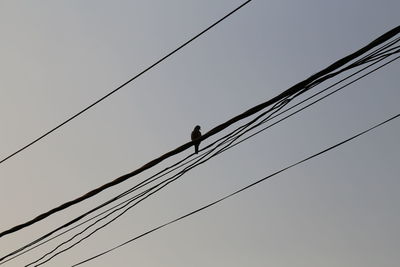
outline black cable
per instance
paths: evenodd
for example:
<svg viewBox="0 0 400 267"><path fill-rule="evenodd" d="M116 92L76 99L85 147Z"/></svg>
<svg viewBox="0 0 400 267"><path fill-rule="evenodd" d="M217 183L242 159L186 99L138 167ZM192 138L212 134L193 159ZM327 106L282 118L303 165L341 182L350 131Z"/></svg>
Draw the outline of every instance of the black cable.
<svg viewBox="0 0 400 267"><path fill-rule="evenodd" d="M201 137L198 141L202 141L220 132L226 128L237 122L253 115L271 105L287 97L302 91L307 90L305 87L316 81L320 83L330 78L328 74L344 65L391 38L400 32L400 26L398 26L382 35L367 45L353 53L335 62L326 68L313 75L305 80L296 84L275 97L251 108L244 112L215 127ZM118 184L158 164L166 159L179 153L185 150L193 145L193 141L182 145L149 162L141 167L127 174L121 176L108 183L96 188L82 196L67 202L40 215L31 220L13 227L0 233L0 237L17 231L40 221L55 213L65 209L97 194L110 187Z"/></svg>
<svg viewBox="0 0 400 267"><path fill-rule="evenodd" d="M380 52L378 55L375 51L379 50L378 49L370 53L370 54L374 53L376 54L375 57L379 56L381 58L378 60L382 60L384 56L386 57L388 56L387 52L390 51L391 51L395 48L392 48L387 50L384 52ZM96 208L97 209L102 207L107 204L108 204L114 200L124 196L125 194L129 193L129 190L124 193L113 199L103 204ZM273 108L268 111L263 113L262 115L272 110L278 106L280 105L287 104L287 102L283 101L277 103ZM367 55L365 58L369 61L365 60L364 63L372 60L373 59L372 57ZM251 122L249 124L239 127L237 130L241 130L241 132L244 128L242 127L248 127ZM181 162L185 160L191 156L189 156L177 163L172 166L168 167L166 170L171 167L172 167ZM244 133L239 136L235 136L233 140L234 141L235 141L244 134ZM34 241L21 249L23 249L35 243L35 241ZM395 39L397 40L392 41L392 45L393 44L398 41L399 38ZM260 125L260 123L255 126L254 126L249 130L253 129L259 125ZM342 80L344 80L356 74L353 74ZM98 215L86 221L85 222L89 221L94 218L98 216L100 215ZM228 139L224 141L225 143L231 140L229 139ZM232 146L229 146L229 147L222 151L221 152L225 151L225 150L230 148ZM234 134L236 130L234 131L228 135ZM256 134L266 129L265 127L263 130L257 132ZM14 252L16 253L20 251L21 250L18 250ZM247 139L254 135L254 134L249 137L245 138ZM62 233L62 234L69 231L69 230L66 231ZM381 50L383 49L379 48L380 51L383 51ZM79 226L83 224L84 223L77 225ZM318 94L322 93L320 92L316 93ZM243 140L239 142L243 142L245 140ZM59 230L61 228L59 228L55 230ZM6 256L6 257L10 256L10 254ZM75 221L73 220L70 224ZM41 239L37 240L36 241L40 241ZM23 253L22 253L18 255L25 254ZM386 45L386 47L387 49L388 45ZM355 67L355 66L353 63L352 65ZM362 69L365 70L363 69L368 68L366 67ZM296 96L300 94L296 94L295 96ZM290 108L288 109L290 109L294 107L294 106ZM152 183L155 179L151 181ZM326 91L329 87L326 89L325 89ZM44 242L41 244L45 243L47 242ZM336 85L337 83L333 84ZM236 144L233 145L237 145L237 142ZM100 213L103 214L104 212ZM72 227L70 230L73 229ZM395 52L391 53L394 54L394 53ZM297 103L296 107L298 105ZM287 111L286 109L285 113ZM294 114L289 115L290 116ZM268 118L267 118L268 120L270 119ZM106 213L108 211L107 209ZM50 233L51 234L55 232ZM50 239L51 240L55 238ZM0 263L1 264L5 263L3 262L4 263ZM362 63L361 61L360 64ZM360 71L356 72L357 73ZM284 112L280 113L281 114ZM259 115L258 118L260 117ZM265 118L264 121L266 120ZM271 126L267 127L268 128ZM248 132L247 130L246 133ZM186 164L188 163L183 163ZM122 203L118 204L119 205ZM4 256L3 259L5 258Z"/></svg>
<svg viewBox="0 0 400 267"><path fill-rule="evenodd" d="M328 94L323 96L301 108L295 111L273 123L261 129L254 133L235 143L227 147L228 148L219 152L222 153L226 150L231 148L262 132L283 121L294 115L315 104L350 85L372 73L389 64L400 58L400 55L382 65L357 78L338 88ZM275 118L297 106L305 102L303 101L287 109L276 115L266 119L253 126L244 133L240 134L240 136L235 136L235 141L246 133L267 122ZM321 93L326 90L324 90L312 96L313 97ZM307 100L311 98L307 98Z"/></svg>
<svg viewBox="0 0 400 267"><path fill-rule="evenodd" d="M335 92L356 81L378 69L382 67L384 66L382 66L360 77L354 81L351 82L335 91ZM70 247L58 253L49 259L47 260L49 260L54 257L60 253L67 250L77 244L77 243ZM79 243L84 239L85 239L95 232L102 228L102 227L97 229L89 235L78 242ZM379 60L383 59L387 57L387 55L384 56L380 55L379 58L377 57L377 61L379 59ZM370 58L369 59L363 62L363 63L370 62L374 59ZM261 122L261 123L257 125L248 130L250 130L262 124L264 122ZM244 134L244 133L237 137L235 137L235 138L232 142ZM390 55L397 53L395 52L391 54ZM121 213L118 217L122 215ZM387 62L385 65L388 64ZM248 139L249 137L245 138ZM244 140L240 141L243 142ZM395 60L394 58L393 62ZM354 64L353 67L355 67ZM326 97L325 95L324 99ZM252 137L254 135L253 133ZM126 212L125 210L124 214ZM233 144L236 145L238 144ZM114 220L117 218L113 219ZM340 73L339 71L338 73ZM47 262L46 260L45 262Z"/></svg>
<svg viewBox="0 0 400 267"><path fill-rule="evenodd" d="M391 41L387 42L387 43L382 45L381 47L377 48L369 53L369 55L362 57L353 64L359 64L368 60L368 58L373 57L374 57L380 53L385 49L390 48L388 47L392 46L398 42L399 42L400 38L399 36Z"/></svg>
<svg viewBox="0 0 400 267"><path fill-rule="evenodd" d="M140 168L128 174L122 176L104 185L97 188L74 200L69 201L49 211L39 215L33 219L24 223L20 224L0 233L0 238L3 236L20 230L46 218L52 214L58 212L97 194L109 187L120 183L131 177L136 175L141 172L152 167L165 159L183 151L189 147L190 147L192 142L189 142L176 149L165 154L158 158L151 161ZM249 3L252 0L248 0L216 22L188 41L149 67L116 89L105 96L70 118L37 139L21 149L1 161L0 164L6 160L32 145L52 132L56 130L78 116L103 100L121 88L146 72L197 38L218 24ZM238 120L241 118L233 118L227 125L227 123L221 125L212 132L206 133L210 136L213 135L222 130L217 130L220 128L224 128L228 127L228 124L232 124L232 120ZM389 32L389 36L397 32L397 29ZM203 135L203 140L207 135ZM369 46L367 46L368 50Z"/></svg>
<svg viewBox="0 0 400 267"><path fill-rule="evenodd" d="M60 128L93 107L112 95L127 85L153 68L177 52L192 42L211 29L217 25L247 4L253 0L248 0L243 3L232 11L208 27L192 38L181 45L177 48L148 67L127 81L96 101L61 123L26 145L1 160L0 159L0 164L1 164L8 160L39 141Z"/></svg>
<svg viewBox="0 0 400 267"><path fill-rule="evenodd" d="M200 162L193 164L187 168L185 168L182 172L177 174L179 176L170 178L155 186L157 187L163 183L166 185L163 185L154 192L153 192L138 202L140 202L152 195L166 186L176 180L189 170L205 162L223 152L233 147L255 135L265 130L265 128L255 133L236 143L234 143L236 140L246 133L270 120L270 118L285 105L281 105L274 113L270 114L267 118L255 125L248 129L243 133L237 133L240 135L233 139L226 145L221 149L208 158ZM135 203L135 204L127 208L120 214L105 224L97 228L93 231L78 241L66 248L58 252L45 261L35 266L39 266L49 261L53 258L62 253L72 248L91 236L98 231L102 229L121 216L125 213L130 209L139 203ZM350 82L342 86L329 94L322 97L293 113L278 121L279 122L299 112L312 105L316 103L338 91L348 86L370 74L385 66L390 63L399 58L398 57L386 63L365 74ZM50 254L62 245L59 245L53 250L34 262L33 263L37 262L41 259ZM219 145L219 146L225 144L226 140ZM347 79L346 77L339 82L341 82ZM289 110L289 109L281 112L281 114ZM338 82L328 88L338 84ZM271 127L272 125L269 125L267 128ZM67 243L67 241L62 243L63 244ZM355 75L353 73L350 77ZM320 94L320 92L313 96ZM372 64L367 67L373 66ZM32 263L28 265L25 266L30 266ZM310 97L306 99L310 99ZM275 115L275 117L279 115ZM104 217L108 217L109 215ZM83 233L83 231L79 233ZM326 89L322 90L325 91Z"/></svg>
<svg viewBox="0 0 400 267"><path fill-rule="evenodd" d="M220 154L220 151L218 151L211 156L206 159L203 159L220 146L226 142L223 142L214 148L199 156L195 158L196 162L190 165L183 170L178 173L145 191L145 193L150 193L147 195L140 193L139 194L142 198L127 208L113 219L106 223L72 245L58 252L52 256L48 259L34 266L39 266L47 262L56 256L70 249L80 243L84 240L91 236L95 233L120 217L130 209L149 197L162 189L182 176L187 172L197 166L204 163L216 155ZM38 259L25 266L30 266L38 262L42 259L54 252L63 245L71 241L76 237L83 233L91 227L118 211L125 207L138 198L136 194L135 196L123 202L118 204L112 208L108 209L106 212L110 211L112 209L124 204L123 207L118 208L113 210L109 213L96 221L77 234L65 241L58 245L53 249L42 256ZM164 176L170 172L165 173L158 177L156 177L149 181L143 181L146 185ZM279 107L278 112L284 105L277 105L275 106ZM137 189L143 187L137 185L133 188ZM18 254L16 257L20 255L25 253ZM105 212L102 212L101 215L105 213ZM127 191L133 191L132 189ZM151 193L150 190L154 190ZM127 190L124 194L126 195ZM96 215L94 218L99 216ZM77 226L72 228L76 228Z"/></svg>
<svg viewBox="0 0 400 267"><path fill-rule="evenodd" d="M282 169L252 183L236 191L204 206L182 216L170 221L150 230L127 241L121 244L103 252L71 266L74 267L78 266L95 259L123 246L160 229L185 218L200 212L225 200L250 188L264 181L285 171L321 155L340 146L353 140L371 131L393 120L399 118L400 114L394 116L359 133L334 145L327 148L306 158L288 166Z"/></svg>
<svg viewBox="0 0 400 267"><path fill-rule="evenodd" d="M137 200L138 199L137 195L127 200L125 205L114 210L108 214L99 219L83 230L76 234L72 237L58 245L53 249L42 256L38 259L24 266L30 266L38 262L43 259L47 256L54 252L63 245L71 241L76 237L82 234L92 226L105 219L114 213L124 208L126 208L122 212L101 226L95 229L90 233L73 244L66 248L56 253L49 258L33 266L39 266L44 264L60 254L74 247L108 225L113 222L124 214L129 210L167 186L181 177L187 172L192 169L199 165L204 163L213 157L219 154L219 151L205 159L203 159L211 153L208 152L203 154L202 156L198 157L197 161L178 173L167 179L146 190L144 194L140 193L141 199ZM129 206L127 206L134 201L136 202Z"/></svg>
<svg viewBox="0 0 400 267"><path fill-rule="evenodd" d="M254 125L250 128L241 133L236 134L232 139L225 140L225 142L230 142L230 144L234 143L238 139L248 132L273 119L281 115L315 97L343 82L367 69L374 65L391 56L394 53L389 53L384 57L379 55L379 60L375 61L367 66L363 68L333 84L307 98L283 111L275 115L279 110L277 110L272 114L265 118L260 122ZM274 123L266 127L247 137L234 145L230 146L220 152L221 153L230 148L246 140L263 131L290 117L311 106L331 95L337 92L361 79L389 64L400 58L400 56L395 58L366 73L346 84L338 88L332 92L308 104L302 108L288 115ZM290 101L304 92L300 92L294 95L291 99L287 99L287 101ZM258 118L267 113L268 112L263 112ZM360 65L364 64L371 61L365 61L365 63L360 63ZM316 86L315 83L312 87ZM246 127L251 125L245 125Z"/></svg>
<svg viewBox="0 0 400 267"><path fill-rule="evenodd" d="M319 92L297 104L287 109L272 117L271 116L282 108L285 105L275 105L280 108L271 114L265 119L259 123L255 125L238 136L236 136L230 144L235 141L244 134L251 130L272 119L282 114L304 102L316 96L349 78L362 71L377 63L378 62L374 62L374 63L352 74ZM392 60L360 77L353 81L343 86L331 93L317 100L297 111L289 115L275 123L270 125L263 129L258 131L250 136L247 137L239 142L229 146L218 153L221 153L259 133L271 127L277 123L285 119L318 102L330 95L338 91L360 79L390 63L398 58ZM74 227L36 246L32 248L32 249L37 247L73 229L107 212L113 208L111 208ZM131 189L139 188L139 184L115 198L111 200L106 202L92 210L96 210L125 195L134 190ZM4 262L0 263L0 265L21 255L31 250L30 249ZM166 170L180 163L186 159L191 156L189 156L184 159L173 165L165 169ZM13 253L14 254L29 246L33 244L31 243L26 246L18 250ZM223 144L230 140L229 138L220 144ZM35 241L39 241L48 236L48 234L42 238ZM118 206L128 201L123 202L118 204ZM147 183L152 182L160 177L159 177ZM237 129L243 129L243 126L242 126ZM54 233L56 231L50 232L50 234ZM149 178L149 179L157 175L157 174ZM161 170L158 174L162 172ZM161 176L162 178L165 174ZM10 254L6 256L7 258ZM70 222L68 225L72 223ZM59 228L55 230L59 230Z"/></svg>
<svg viewBox="0 0 400 267"><path fill-rule="evenodd" d="M60 254L64 253L77 245L108 225L113 222L124 214L129 210L134 207L138 204L167 186L181 177L187 172L192 169L199 165L204 163L215 156L219 154L219 151L210 156L206 158L210 153L209 151L198 157L195 163L193 163L178 173L167 179L159 183L144 192L148 195L142 194L139 196L142 197L138 200L137 195L123 202L127 202L124 206L117 209L104 216L93 223L77 234L62 243L36 260L24 266L30 266L38 262L42 259L54 252L63 245L68 243L76 237L82 234L92 226L105 219L114 213L124 208L126 208L122 212L101 226L95 229L90 233L85 236L73 244L66 248L56 253L49 258L42 262L33 266L39 266L44 264ZM128 205L134 201L136 202L129 206ZM215 150L217 148L213 148L211 152Z"/></svg>

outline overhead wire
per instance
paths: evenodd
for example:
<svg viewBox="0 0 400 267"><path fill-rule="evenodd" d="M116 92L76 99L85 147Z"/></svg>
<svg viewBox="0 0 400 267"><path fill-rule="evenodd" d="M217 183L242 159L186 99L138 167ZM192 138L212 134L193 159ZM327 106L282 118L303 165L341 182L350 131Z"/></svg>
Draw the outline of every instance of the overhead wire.
<svg viewBox="0 0 400 267"><path fill-rule="evenodd" d="M262 122L257 124L248 130L251 130L257 127L263 123L265 123L266 119L265 118ZM384 66L381 66L379 67L357 79L358 80L363 77ZM362 70L360 70L355 73L350 75L344 79L340 80L342 81L347 79L350 77L354 76L355 74L360 72ZM356 81L352 81L352 82L336 90L335 92L354 82ZM340 81L333 85L323 90L324 91L338 84ZM363 70L377 63L377 62L374 63L362 69ZM286 101L281 101L283 102L279 104L282 106L279 108L281 108L286 105L287 103L285 105L281 104L285 102ZM236 140L244 134L244 133L234 139L234 141ZM288 110L286 110L275 116L275 117L287 111ZM318 93L314 95L314 96L319 94L323 92L318 92ZM258 133L266 129L263 129L263 130L256 132ZM218 153L222 153L223 151L227 150L225 149L221 152L221 151ZM279 107L279 105L274 106L277 107ZM294 108L292 107L288 108L290 109ZM278 110L274 112L274 113L280 110L280 109ZM238 129L242 128L242 126L238 128ZM384 65L391 63L389 62ZM294 115L292 114L287 117ZM251 137L247 137L246 139L250 138ZM311 98L310 96L307 100ZM305 100L301 102L302 104ZM186 160L189 156L185 158ZM126 194L129 190L125 192ZM296 106L298 105L300 104L296 104ZM327 97L326 95L324 98ZM273 110L274 108L270 109ZM298 110L296 113L299 112ZM270 125L268 128L271 127ZM247 133L248 131L244 132ZM250 136L254 136L254 133L253 135ZM240 141L243 142L244 140ZM270 119L266 118L268 119L267 121ZM227 140L223 141L226 142L226 141ZM135 185L134 189L136 187ZM393 61L396 59L392 60ZM318 100L319 101L322 99ZM308 105L309 106L312 104ZM269 114L272 115L274 114ZM103 206L105 205L100 205ZM5 258L4 256L3 259ZM313 103L315 103L314 101ZM258 117L260 117L259 115ZM270 115L269 117L271 117ZM287 118L286 116L285 118ZM181 160L180 162L182 162ZM154 177L153 175L152 177ZM2 264L1 262L0 264Z"/></svg>
<svg viewBox="0 0 400 267"><path fill-rule="evenodd" d="M305 87L312 85L314 83L320 83L330 78L330 73L335 70L340 68L359 56L392 38L400 32L400 26L397 26L379 37L367 45L353 53L335 62L326 68L311 76L305 80L296 84L275 97L269 100L255 106L223 123L213 128L202 136L198 141L202 141L220 132L226 128L237 122L253 115L271 105L294 94L307 90ZM83 195L73 200L67 202L46 212L41 214L34 218L24 223L20 224L0 233L0 237L20 230L46 218L51 215L94 196L108 188L116 185L153 167L166 159L179 153L187 149L193 145L193 141L182 145L175 149L170 151L151 161L139 168L127 174L121 176L99 187L94 189Z"/></svg>
<svg viewBox="0 0 400 267"><path fill-rule="evenodd" d="M240 137L244 134L253 129L265 123L265 122L270 120L272 115L280 110L281 109L277 109L274 113L270 114L267 118L257 124L253 126L249 129L237 136L232 140L231 140L227 146L220 150L211 157L223 152L232 147L237 145L237 144L242 142L266 129L266 128L263 129L247 137L239 142L235 143L234 142ZM336 92L366 76L399 58L396 58L380 66L358 78L342 86L329 94L322 97L308 105L278 121L279 122L285 119L314 104L320 101L330 95ZM130 207L127 208L124 212L113 219L111 221L100 227L73 245L63 250L59 253L57 253L54 257L59 254L71 248L82 241L87 238L100 229L104 227L126 212L128 210L134 206L139 203L136 203ZM352 74L338 82L333 85L328 87L323 90L322 91L326 91L326 90L355 75L356 74ZM161 184L167 182L162 188L156 190L156 192L160 190L168 184L169 184L168 180L164 181L154 187L158 187ZM283 111L277 115L273 116L276 117L293 108L294 107L291 107ZM204 161L202 162L190 167L190 169L193 168L198 165L203 163ZM379 62L374 62L376 63L371 64L363 69L363 70L377 63ZM321 90L320 92L317 93L312 96L315 96L321 93ZM224 142L219 145L222 145L226 143L226 139ZM58 246L51 252L54 252L59 246ZM178 178L174 178L171 182L176 180ZM186 172L188 170L184 170L182 174ZM267 128L271 127L273 125L269 125ZM283 105L279 108L281 108L285 105ZM149 195L156 193L154 192ZM310 96L307 100L311 98ZM302 104L305 100L301 102ZM359 73L360 71L355 72ZM147 198L148 196L143 197ZM275 125L276 123L272 124ZM138 201L141 202L142 200ZM101 220L104 219L103 217ZM94 224L90 225L93 226ZM49 255L49 252L48 254L45 255ZM65 242L62 243L65 244ZM297 103L296 106L298 105ZM80 232L81 233L84 231ZM35 265L38 266L40 265Z"/></svg>
<svg viewBox="0 0 400 267"><path fill-rule="evenodd" d="M188 171L193 168L203 163L209 159L203 160L211 152L209 151L199 156L198 155L196 162L187 167L183 170L169 178L150 188L145 191L145 193L150 193L147 195L142 194L143 192L138 194L143 198L137 200L137 195L136 195L127 200L122 203L125 204L121 207L119 207L121 203L113 207L118 207L118 208L112 211L108 214L99 219L94 223L87 227L82 231L72 237L66 241L63 242L52 250L33 262L32 262L24 266L30 266L36 263L53 252L58 248L67 243L84 232L92 226L113 214L113 213L122 209L126 207L122 212L112 219L103 225L99 227L72 245L55 254L48 259L34 266L39 266L49 261L56 256L70 249L80 243L84 240L91 236L96 232L108 225L115 220L120 217L129 210L150 196L154 194L182 176ZM135 201L135 204L129 206L133 201ZM151 193L150 190L154 190Z"/></svg>
<svg viewBox="0 0 400 267"><path fill-rule="evenodd" d="M41 140L54 132L76 118L106 99L120 90L127 85L158 65L177 52L204 34L229 17L247 4L253 0L247 0L230 12L196 35L166 55L161 58L151 65L139 73L110 92L105 95L86 107L70 117L55 127L49 130L40 136L4 158L0 160L0 164L1 164L20 153Z"/></svg>
<svg viewBox="0 0 400 267"><path fill-rule="evenodd" d="M262 132L281 122L311 106L317 103L339 91L348 86L365 77L370 74L391 63L400 58L400 56L395 58L359 77L355 79L336 89L328 94L323 96L301 108L287 115L275 122L263 128L235 143L228 147L229 148L233 147ZM240 134L239 136L235 136L234 141L243 136L244 134L277 117L297 106L297 104L296 105L289 108L284 111L279 113L271 118L267 118L253 126L244 133ZM321 91L314 95L315 96L323 92ZM220 153L224 152L226 150L222 150ZM304 103L303 101L298 104ZM305 99L309 100L310 98Z"/></svg>
<svg viewBox="0 0 400 267"><path fill-rule="evenodd" d="M282 169L260 179L227 195L212 202L188 213L175 219L161 225L139 235L119 245L105 251L94 256L72 265L72 267L78 266L93 260L111 252L117 249L141 238L169 225L179 221L200 212L209 208L219 203L263 182L270 178L299 165L330 151L355 139L375 129L400 117L400 113L382 122L371 127L355 135L325 149L308 157L290 165Z"/></svg>
<svg viewBox="0 0 400 267"><path fill-rule="evenodd" d="M309 84L306 90L300 91L299 94L300 94L307 90L332 77L337 76L343 72L363 65L372 62L376 62L398 53L400 52L400 46L389 48L400 41L400 36L392 40L382 44L382 46L374 49L364 56L352 63L348 65L344 65L338 70L334 72L326 74L325 76ZM394 51L390 53L390 51Z"/></svg>
<svg viewBox="0 0 400 267"><path fill-rule="evenodd" d="M67 208L73 205L97 194L109 187L117 184L157 164L163 160L188 148L192 144L185 144L177 149L176 151L170 152L148 163L132 173L122 176L113 181L93 190L82 196L74 200L69 201L45 213L43 213L31 220L11 228L0 233L0 238L5 235L18 231L39 221L40 221L54 213ZM0 164L31 146L53 132L66 124L88 110L113 94L160 63L183 48L206 32L220 23L252 1L253 0L249 0L244 2L236 8L207 28L156 62L129 80L103 97L71 117L22 148L8 156L2 160L0 160Z"/></svg>
<svg viewBox="0 0 400 267"><path fill-rule="evenodd" d="M171 177L159 183L152 187L153 191L148 194L149 195L144 196L139 200L136 199L136 196L132 197L127 203L108 214L99 219L94 223L87 227L83 230L77 234L65 241L58 245L53 249L34 261L24 266L27 267L33 265L36 267L44 264L48 262L57 256L69 250L77 245L108 225L113 222L138 204L152 195L156 193L181 177L187 172L192 169L199 165L204 163L213 157L219 154L219 150L212 155L207 158L204 158L211 153L207 152L203 154L204 155L199 156L195 163L191 164L183 170ZM117 215L109 221L95 229L91 232L82 238L71 245L57 252L44 261L37 263L44 258L54 252L63 245L66 244L75 238L83 233L92 226L113 214L113 213L122 209L125 208L121 213ZM132 205L128 206L128 205L135 200L137 200ZM222 145L223 143L219 144Z"/></svg>
<svg viewBox="0 0 400 267"><path fill-rule="evenodd" d="M376 58L376 56L381 54L383 50L384 50L397 43L400 39L400 37L397 37L378 48L377 48L371 52L367 55L354 62L356 65L363 63L361 62L366 62L370 60L372 56ZM398 46L391 48L388 50L386 50L386 53L392 50L398 49L400 47Z"/></svg>
<svg viewBox="0 0 400 267"><path fill-rule="evenodd" d="M330 78L326 75L339 68L368 51L397 35L400 31L400 26L397 26L379 37L367 45L353 53L335 62L326 68L304 80L296 84L275 97L269 100L255 106L223 123L215 127L201 137L198 141L202 141L220 132L226 128L239 121L244 119L289 96L305 90L304 87L317 81L320 82ZM157 158L152 160L141 167L127 174L121 176L99 187L94 189L83 195L73 200L67 202L46 212L41 214L34 218L24 223L20 224L0 233L0 237L20 230L46 218L51 215L96 195L108 188L114 186L151 168L168 158L184 151L193 145L193 141L182 145L179 147L164 154Z"/></svg>
<svg viewBox="0 0 400 267"><path fill-rule="evenodd" d="M217 148L212 149L214 150L209 151L198 157L199 158L196 162L175 175L149 189L154 191L146 196L142 196L143 198L139 200L135 203L124 210L122 213L118 215L110 221L95 230L74 244L59 252L43 262L33 266L39 266L47 262L56 256L68 250L78 244L92 235L99 230L105 227L128 211L130 209L148 197L154 194L169 184L173 182L183 175L188 171L193 168L207 161L215 155L213 155L207 159L203 159L213 151ZM109 216L113 213L125 207L133 201L137 199L137 195L123 202L129 202L122 207L112 211L108 214L100 219L99 219L94 223L87 227L82 231L62 243L38 259L24 266L30 266L36 263L42 259L46 256L49 255L53 252L58 248L67 243L84 232L89 228L94 225L98 222ZM218 152L214 154L219 154ZM148 191L146 189L146 194ZM117 205L118 207L121 203Z"/></svg>
<svg viewBox="0 0 400 267"><path fill-rule="evenodd" d="M249 129L242 133L237 134L233 137L234 141L241 137L246 133L251 130L258 127L263 124L281 115L315 97L347 80L378 63L391 56L395 53L388 53L383 56L379 56L379 60L375 61L369 65L357 71L352 74L345 77L331 85L307 98L283 111L275 115L272 114L258 123L254 125ZM400 58L398 57L395 58L368 72L346 84L338 88L332 92L310 103L304 107L272 124L254 134L250 135L246 140L251 137L261 132L290 117L318 102L350 85L359 80L365 77ZM365 60L367 61L361 62L357 65L353 65L353 67L360 66L367 63L372 61L370 60ZM304 92L300 92L291 98L285 100L289 102ZM260 114L257 118L261 117L268 112L263 112L265 113ZM251 124L246 125L240 130L242 131ZM312 84L312 87L316 86L318 84ZM229 139L225 141L225 142L229 142ZM397 42L400 40L400 38L396 41ZM399 53L400 49L396 52Z"/></svg>
<svg viewBox="0 0 400 267"><path fill-rule="evenodd" d="M162 181L161 183L154 186L144 192L142 192L127 200L122 202L100 214L95 216L90 219L85 221L84 223L89 221L111 210L112 209L117 207L123 204L125 204L122 208L125 207L127 206L125 203L130 204L134 200L140 197L146 198L151 195L163 188L168 184L180 177L189 170L195 167L200 164L204 163L206 160L201 161L199 164L197 160L195 165L191 165L190 168L185 168L184 170L170 178L169 177L166 181ZM117 211L121 208L118 208L118 210L112 210L110 213L98 220L93 224L86 228L82 231L68 240L59 245L51 251L39 259L32 263L25 266L29 266L34 263L53 252L62 245L70 241L79 235L98 222L109 216L113 213ZM140 188L142 186L136 185L129 190L125 191L122 195L126 195L130 191ZM0 265L21 255L31 250L30 249L17 255L5 261L0 263ZM142 185L146 185L165 175L169 173L169 172L157 177L153 178L153 180L148 181ZM57 237L83 224L82 223L56 236ZM215 150L215 149L207 152L199 157L203 158ZM54 237L32 248L32 249L44 244L51 240L55 238ZM151 193L150 195L144 196L149 190L153 190L157 189L156 191ZM23 249L28 247L35 243L33 242L22 248ZM158 189L157 188L164 183L168 183ZM3 258L3 259L11 255L10 254ZM40 238L38 241L43 240ZM15 251L18 252L22 249ZM120 218L120 215L116 216ZM45 235L46 238L49 235ZM219 144L223 145L224 143ZM137 202L141 202L141 200ZM135 205L137 204L139 203L135 203ZM104 206L103 204L100 206ZM129 209L132 207L128 208Z"/></svg>
<svg viewBox="0 0 400 267"><path fill-rule="evenodd" d="M76 234L72 237L58 245L53 249L49 252L45 254L38 259L26 265L27 267L32 265L54 252L63 245L66 244L75 238L83 233L91 227L116 212L124 208L125 208L122 212L109 221L103 225L97 228L93 231L75 243L51 256L51 257L40 263L33 266L39 266L49 261L58 255L70 249L89 237L101 229L102 229L120 217L124 214L130 209L149 197L162 189L185 174L189 170L203 163L209 159L202 159L210 153L208 152L200 156L196 163L191 165L180 172L156 185L139 194L132 197L123 203L123 207L119 207L121 203L113 207L118 208L113 210L108 214L97 220L83 230ZM129 206L133 201L135 201L135 203ZM143 198L138 199L138 195ZM146 195L142 193L148 194Z"/></svg>

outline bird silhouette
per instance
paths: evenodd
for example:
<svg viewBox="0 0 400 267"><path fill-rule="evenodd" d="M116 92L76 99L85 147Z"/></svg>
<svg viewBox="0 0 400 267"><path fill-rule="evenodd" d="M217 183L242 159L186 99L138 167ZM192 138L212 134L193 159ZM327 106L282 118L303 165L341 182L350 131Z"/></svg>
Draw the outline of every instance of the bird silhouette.
<svg viewBox="0 0 400 267"><path fill-rule="evenodd" d="M191 134L191 140L194 141L198 140L202 135L200 131L201 127L198 125L197 124L194 128L194 129ZM194 144L195 149L195 153L197 154L199 149L200 141L196 142Z"/></svg>

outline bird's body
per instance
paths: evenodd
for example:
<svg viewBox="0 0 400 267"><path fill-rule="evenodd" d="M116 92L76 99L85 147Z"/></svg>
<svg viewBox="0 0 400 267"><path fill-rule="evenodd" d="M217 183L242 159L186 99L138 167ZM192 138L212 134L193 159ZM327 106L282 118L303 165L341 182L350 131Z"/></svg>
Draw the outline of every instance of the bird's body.
<svg viewBox="0 0 400 267"><path fill-rule="evenodd" d="M201 128L198 124L194 129L191 134L191 140L194 141L198 140L202 135L200 131ZM197 154L199 149L200 141L196 142L195 141L194 147L195 145L195 153Z"/></svg>

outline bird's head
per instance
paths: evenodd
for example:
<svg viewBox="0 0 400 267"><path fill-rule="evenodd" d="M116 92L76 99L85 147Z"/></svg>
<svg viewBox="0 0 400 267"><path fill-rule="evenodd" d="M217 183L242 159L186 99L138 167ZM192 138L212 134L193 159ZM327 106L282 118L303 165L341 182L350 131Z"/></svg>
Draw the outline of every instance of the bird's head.
<svg viewBox="0 0 400 267"><path fill-rule="evenodd" d="M196 131L198 131L202 128L198 125L196 125L194 129Z"/></svg>

